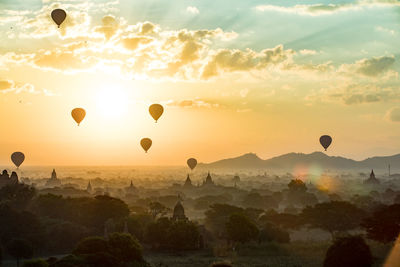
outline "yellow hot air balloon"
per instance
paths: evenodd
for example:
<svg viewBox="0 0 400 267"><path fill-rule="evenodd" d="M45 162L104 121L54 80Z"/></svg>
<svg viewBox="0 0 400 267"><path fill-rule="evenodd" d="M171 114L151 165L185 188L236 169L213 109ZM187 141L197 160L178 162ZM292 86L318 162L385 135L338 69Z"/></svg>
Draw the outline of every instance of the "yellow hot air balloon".
<svg viewBox="0 0 400 267"><path fill-rule="evenodd" d="M53 20L58 26L59 29L60 27L60 26L65 20L67 15L65 11L62 9L56 9L52 11L51 16Z"/></svg>
<svg viewBox="0 0 400 267"><path fill-rule="evenodd" d="M86 111L82 108L76 108L72 110L71 114L74 120L77 122L78 126L79 126L82 121L85 117L86 115Z"/></svg>
<svg viewBox="0 0 400 267"><path fill-rule="evenodd" d="M14 152L11 156L11 157L12 162L17 166L15 167L19 168L19 166L23 163L25 159L25 155L21 152Z"/></svg>
<svg viewBox="0 0 400 267"><path fill-rule="evenodd" d="M152 140L149 138L143 138L140 142L140 143L142 147L145 151L147 154L147 152L150 148L152 144Z"/></svg>
<svg viewBox="0 0 400 267"><path fill-rule="evenodd" d="M187 160L187 164L192 171L196 166L197 164L197 160L195 158L191 158Z"/></svg>
<svg viewBox="0 0 400 267"><path fill-rule="evenodd" d="M151 115L156 122L157 122L159 118L160 118L164 111L164 109L162 105L158 104L152 104L149 108L150 115Z"/></svg>

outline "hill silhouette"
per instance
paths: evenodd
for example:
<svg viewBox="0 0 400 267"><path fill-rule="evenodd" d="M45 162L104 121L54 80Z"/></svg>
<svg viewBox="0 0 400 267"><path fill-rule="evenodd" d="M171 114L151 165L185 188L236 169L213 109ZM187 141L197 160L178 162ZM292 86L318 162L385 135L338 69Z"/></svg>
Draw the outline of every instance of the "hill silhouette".
<svg viewBox="0 0 400 267"><path fill-rule="evenodd" d="M297 166L317 166L324 169L341 170L359 170L382 169L387 169L389 163L393 168L400 167L400 153L392 156L378 157L374 157L359 161L343 157L335 156L329 156L321 152L314 152L309 154L299 153L290 153L264 160L260 158L254 153L248 153L238 157L225 159L210 163L201 163L197 166L200 168L217 169L258 169L291 170Z"/></svg>

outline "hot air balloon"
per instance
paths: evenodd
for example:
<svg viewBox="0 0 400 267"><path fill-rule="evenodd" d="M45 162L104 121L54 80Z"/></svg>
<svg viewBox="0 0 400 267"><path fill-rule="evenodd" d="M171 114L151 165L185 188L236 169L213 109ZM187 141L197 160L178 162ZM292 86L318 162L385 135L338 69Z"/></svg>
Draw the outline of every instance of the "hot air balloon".
<svg viewBox="0 0 400 267"><path fill-rule="evenodd" d="M83 108L76 108L72 110L71 114L74 120L77 122L78 126L79 126L83 119L85 118L86 112Z"/></svg>
<svg viewBox="0 0 400 267"><path fill-rule="evenodd" d="M194 158L190 158L187 160L187 164L192 171L196 166L197 164L197 160Z"/></svg>
<svg viewBox="0 0 400 267"><path fill-rule="evenodd" d="M324 147L325 151L326 151L328 147L329 147L332 142L332 138L328 135L325 135L321 136L319 140L321 145Z"/></svg>
<svg viewBox="0 0 400 267"><path fill-rule="evenodd" d="M56 9L52 11L51 16L53 20L58 26L59 29L60 27L60 26L64 21L65 20L67 15L65 11L61 9Z"/></svg>
<svg viewBox="0 0 400 267"><path fill-rule="evenodd" d="M150 115L151 115L156 122L160 118L163 113L164 109L162 105L158 104L152 104L149 108Z"/></svg>
<svg viewBox="0 0 400 267"><path fill-rule="evenodd" d="M145 151L147 154L147 152L150 148L152 144L152 140L149 138L143 138L140 142L140 143L142 147Z"/></svg>
<svg viewBox="0 0 400 267"><path fill-rule="evenodd" d="M11 156L12 163L13 162L16 166L18 169L20 165L24 162L25 158L24 154L21 152L14 152Z"/></svg>

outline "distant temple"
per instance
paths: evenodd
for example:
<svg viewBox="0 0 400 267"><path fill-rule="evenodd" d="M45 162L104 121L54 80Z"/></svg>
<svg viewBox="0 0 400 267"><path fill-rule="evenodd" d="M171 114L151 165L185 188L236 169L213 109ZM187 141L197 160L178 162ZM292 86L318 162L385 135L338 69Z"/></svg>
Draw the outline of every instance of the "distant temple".
<svg viewBox="0 0 400 267"><path fill-rule="evenodd" d="M51 176L52 177L48 180L46 182L45 186L48 187L54 187L61 186L61 182L57 177L57 175L55 169L53 169Z"/></svg>
<svg viewBox="0 0 400 267"><path fill-rule="evenodd" d="M173 213L173 215L172 220L177 221L187 221L188 219L185 215L184 209L181 203L180 197L178 197L178 201L174 208Z"/></svg>
<svg viewBox="0 0 400 267"><path fill-rule="evenodd" d="M189 175L187 175L186 182L185 180L184 187L189 188L193 187L192 182Z"/></svg>
<svg viewBox="0 0 400 267"><path fill-rule="evenodd" d="M0 176L0 188L5 187L3 186L18 184L18 174L17 176L16 172L12 172L11 176L10 177L7 171L8 170L3 170L2 174Z"/></svg>
<svg viewBox="0 0 400 267"><path fill-rule="evenodd" d="M374 172L372 169L370 176L367 180L364 181L364 184L379 184L380 182L375 176Z"/></svg>
<svg viewBox="0 0 400 267"><path fill-rule="evenodd" d="M210 174L210 173L209 171L205 181L203 182L203 186L215 186L215 183L214 183Z"/></svg>
<svg viewBox="0 0 400 267"><path fill-rule="evenodd" d="M133 185L133 181L131 179L130 186L125 188L125 192L128 194L133 194L137 192L137 188Z"/></svg>
<svg viewBox="0 0 400 267"><path fill-rule="evenodd" d="M89 180L86 191L89 193L92 193L93 191L90 180Z"/></svg>

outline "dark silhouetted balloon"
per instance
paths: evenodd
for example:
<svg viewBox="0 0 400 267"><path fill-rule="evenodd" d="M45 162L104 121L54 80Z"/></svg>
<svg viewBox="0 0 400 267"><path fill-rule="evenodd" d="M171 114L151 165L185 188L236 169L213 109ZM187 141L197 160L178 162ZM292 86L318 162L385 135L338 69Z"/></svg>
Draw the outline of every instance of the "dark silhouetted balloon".
<svg viewBox="0 0 400 267"><path fill-rule="evenodd" d="M150 148L152 144L152 140L149 138L143 138L140 142L140 143L142 147L145 151L147 154L147 152Z"/></svg>
<svg viewBox="0 0 400 267"><path fill-rule="evenodd" d="M192 171L197 165L197 160L194 158L190 158L187 160L187 164Z"/></svg>
<svg viewBox="0 0 400 267"><path fill-rule="evenodd" d="M164 109L162 105L158 104L152 104L149 108L150 115L154 118L153 119L157 122L159 118L160 118L163 113Z"/></svg>
<svg viewBox="0 0 400 267"><path fill-rule="evenodd" d="M24 162L25 158L24 154L21 152L14 152L11 156L12 163L13 162L16 166L17 168Z"/></svg>
<svg viewBox="0 0 400 267"><path fill-rule="evenodd" d="M320 144L324 147L325 151L326 151L328 147L329 147L332 142L332 138L328 135L324 135L320 137Z"/></svg>
<svg viewBox="0 0 400 267"><path fill-rule="evenodd" d="M51 16L53 20L58 26L59 29L60 27L60 26L64 21L65 20L67 15L65 11L61 9L56 9L52 11Z"/></svg>
<svg viewBox="0 0 400 267"><path fill-rule="evenodd" d="M79 126L82 121L85 117L86 115L86 111L82 108L76 108L72 110L71 114L74 120L77 122L78 126Z"/></svg>

